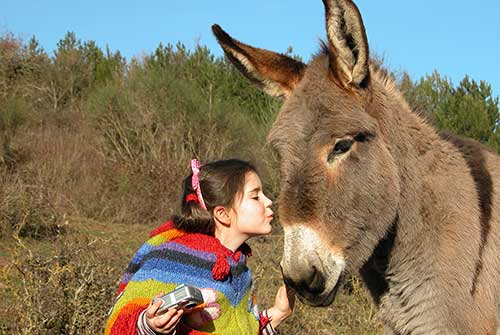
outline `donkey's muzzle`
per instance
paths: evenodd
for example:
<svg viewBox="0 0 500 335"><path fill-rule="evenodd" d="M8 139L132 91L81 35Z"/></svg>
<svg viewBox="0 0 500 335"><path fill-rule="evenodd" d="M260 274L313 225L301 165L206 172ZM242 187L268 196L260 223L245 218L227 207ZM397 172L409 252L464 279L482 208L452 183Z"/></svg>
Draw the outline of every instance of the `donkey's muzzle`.
<svg viewBox="0 0 500 335"><path fill-rule="evenodd" d="M313 306L329 306L334 300L340 284L345 262L341 259L335 260L336 257L327 257L321 260L317 257L310 261L306 261L302 257L303 262L293 263L292 267L290 263L284 263L282 271L285 284L295 290L301 302Z"/></svg>
<svg viewBox="0 0 500 335"><path fill-rule="evenodd" d="M285 241L283 257L281 264L284 280L287 285L295 290L300 300L308 305L317 306L326 306L333 302L337 289L337 285L345 267L345 261L341 249L326 244L318 233L305 225L294 225L285 227Z"/></svg>
<svg viewBox="0 0 500 335"><path fill-rule="evenodd" d="M335 298L338 288L341 282L337 280L331 281L325 275L325 274L314 267L312 267L310 272L308 272L307 276L302 276L298 277L284 274L283 279L286 285L294 289L298 296L299 300L303 303L308 305L321 307L330 305Z"/></svg>
<svg viewBox="0 0 500 335"><path fill-rule="evenodd" d="M292 288L299 293L299 295L303 292L309 294L320 294L324 291L325 287L325 279L324 275L320 272L314 267L313 267L311 272L310 272L308 277L295 280L288 276L283 275L283 279L286 285Z"/></svg>

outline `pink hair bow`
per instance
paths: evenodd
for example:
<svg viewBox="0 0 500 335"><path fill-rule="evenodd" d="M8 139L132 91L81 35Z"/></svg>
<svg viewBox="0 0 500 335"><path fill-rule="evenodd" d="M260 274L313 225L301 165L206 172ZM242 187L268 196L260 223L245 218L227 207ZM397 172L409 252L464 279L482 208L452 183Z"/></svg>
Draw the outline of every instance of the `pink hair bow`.
<svg viewBox="0 0 500 335"><path fill-rule="evenodd" d="M192 159L191 161L192 177L192 186L196 193L201 207L206 210L207 209L202 196L201 189L199 182L199 175L201 166L200 165L199 161L196 159Z"/></svg>

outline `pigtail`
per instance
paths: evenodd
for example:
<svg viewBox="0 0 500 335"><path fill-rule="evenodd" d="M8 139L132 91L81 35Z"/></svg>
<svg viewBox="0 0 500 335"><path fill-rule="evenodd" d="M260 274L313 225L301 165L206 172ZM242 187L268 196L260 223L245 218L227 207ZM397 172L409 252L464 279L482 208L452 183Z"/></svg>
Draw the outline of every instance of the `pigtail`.
<svg viewBox="0 0 500 335"><path fill-rule="evenodd" d="M203 208L195 191L192 186L192 173L186 177L183 182L183 192L181 202L181 214L172 216L173 224L179 229L193 233L201 233L209 235L214 235L214 225L213 218L209 210Z"/></svg>

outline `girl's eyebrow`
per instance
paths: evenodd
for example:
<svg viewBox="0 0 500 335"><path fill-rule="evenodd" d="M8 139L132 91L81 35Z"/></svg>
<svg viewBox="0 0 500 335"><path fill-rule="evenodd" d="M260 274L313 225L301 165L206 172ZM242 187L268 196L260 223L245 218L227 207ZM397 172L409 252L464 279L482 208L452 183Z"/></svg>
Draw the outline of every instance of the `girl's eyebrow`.
<svg viewBox="0 0 500 335"><path fill-rule="evenodd" d="M249 193L256 192L258 192L262 189L259 187L255 187L255 188L247 192Z"/></svg>

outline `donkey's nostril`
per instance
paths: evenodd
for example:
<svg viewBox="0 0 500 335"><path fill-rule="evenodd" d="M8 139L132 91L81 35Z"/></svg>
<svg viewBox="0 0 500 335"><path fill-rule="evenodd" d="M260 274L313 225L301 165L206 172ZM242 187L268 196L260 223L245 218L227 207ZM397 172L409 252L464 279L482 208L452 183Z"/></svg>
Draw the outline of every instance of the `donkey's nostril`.
<svg viewBox="0 0 500 335"><path fill-rule="evenodd" d="M295 282L289 277L283 274L283 280L286 286L293 288L295 288L297 286Z"/></svg>
<svg viewBox="0 0 500 335"><path fill-rule="evenodd" d="M286 285L299 291L306 291L314 294L323 292L325 283L325 278L321 272L314 267L312 267L311 271L306 274L308 275L299 279L293 279L283 274L283 279Z"/></svg>
<svg viewBox="0 0 500 335"><path fill-rule="evenodd" d="M325 279L323 275L320 271L318 271L316 267L313 266L313 271L311 275L309 283L308 282L309 291L314 292L322 292L324 288Z"/></svg>

